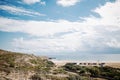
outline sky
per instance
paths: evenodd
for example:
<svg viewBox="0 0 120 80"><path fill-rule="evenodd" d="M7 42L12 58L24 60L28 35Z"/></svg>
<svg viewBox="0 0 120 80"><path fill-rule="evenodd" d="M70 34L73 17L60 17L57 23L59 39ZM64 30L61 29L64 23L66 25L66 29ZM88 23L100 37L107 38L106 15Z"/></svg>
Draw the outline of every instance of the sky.
<svg viewBox="0 0 120 80"><path fill-rule="evenodd" d="M106 54L113 55L117 54L117 58L119 54L119 58L120 56L120 0L0 0L0 49L3 49L13 51L38 54L48 54L46 55L55 54L59 54L61 55L66 54L70 55L71 54L82 54L80 55L86 54L91 55L89 54L97 55L97 54L101 55Z"/></svg>

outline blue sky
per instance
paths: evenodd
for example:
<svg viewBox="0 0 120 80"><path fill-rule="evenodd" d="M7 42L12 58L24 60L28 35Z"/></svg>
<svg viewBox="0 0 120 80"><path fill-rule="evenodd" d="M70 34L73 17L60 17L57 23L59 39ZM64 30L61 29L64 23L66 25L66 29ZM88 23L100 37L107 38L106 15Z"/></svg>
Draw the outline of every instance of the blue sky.
<svg viewBox="0 0 120 80"><path fill-rule="evenodd" d="M103 5L107 2L104 0L100 0L92 1L94 0L89 0L89 2L86 0L77 0L80 1L75 3L77 4L73 5L72 6L72 2L70 6L69 5L65 7L59 4L57 4L57 0L45 0L40 2L28 3L23 2L26 0L21 1L23 0L14 0L16 1L10 0L2 0L1 2L1 6L5 6L4 5L11 7L17 8L21 8L25 10L25 9L29 10L33 12L39 12L37 13L45 15L43 16L39 16L39 19L37 14L36 16L33 14L31 14L35 16L29 16L23 15L20 13L21 15L16 14L18 13L9 14L10 12L1 9L1 16L17 19L26 20L42 20L47 21L51 19L54 20L65 19L71 21L75 21L80 20L80 17L85 17L91 15L95 15L93 16L99 17L99 14L92 12L91 10L96 8L97 7L101 5ZM111 0L110 2L114 2L114 0L113 1ZM41 2L43 3L44 1L44 4L41 4ZM36 0L34 1L38 1L40 0Z"/></svg>
<svg viewBox="0 0 120 80"><path fill-rule="evenodd" d="M94 54L116 54L120 54L120 10L120 1L118 0L0 0L0 48L3 49L13 51L24 52L28 53L45 54L75 54L73 53L82 54L89 54L87 55Z"/></svg>

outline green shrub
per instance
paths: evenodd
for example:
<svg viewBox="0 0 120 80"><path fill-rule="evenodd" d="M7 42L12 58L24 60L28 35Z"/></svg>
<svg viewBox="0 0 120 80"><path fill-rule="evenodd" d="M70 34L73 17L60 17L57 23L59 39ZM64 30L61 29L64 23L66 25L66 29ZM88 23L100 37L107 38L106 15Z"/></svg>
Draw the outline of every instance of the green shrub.
<svg viewBox="0 0 120 80"><path fill-rule="evenodd" d="M29 78L31 79L29 80L43 80L40 75L36 74L35 74Z"/></svg>

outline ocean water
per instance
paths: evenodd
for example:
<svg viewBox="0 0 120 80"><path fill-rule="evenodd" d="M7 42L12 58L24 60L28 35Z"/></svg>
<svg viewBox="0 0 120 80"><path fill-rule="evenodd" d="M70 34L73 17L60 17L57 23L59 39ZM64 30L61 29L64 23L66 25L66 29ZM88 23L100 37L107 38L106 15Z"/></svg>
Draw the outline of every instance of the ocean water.
<svg viewBox="0 0 120 80"><path fill-rule="evenodd" d="M56 54L50 55L51 54L47 55L44 55L54 59L59 60L66 60L79 61L112 61L110 62L114 61L112 62L116 61L114 62L120 62L120 54Z"/></svg>

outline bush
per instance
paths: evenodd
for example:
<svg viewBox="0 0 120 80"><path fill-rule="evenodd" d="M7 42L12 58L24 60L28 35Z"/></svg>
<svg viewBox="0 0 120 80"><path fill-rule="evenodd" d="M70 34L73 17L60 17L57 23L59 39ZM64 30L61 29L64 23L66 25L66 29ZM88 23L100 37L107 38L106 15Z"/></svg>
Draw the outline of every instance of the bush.
<svg viewBox="0 0 120 80"><path fill-rule="evenodd" d="M82 76L87 76L96 77L100 77L112 80L120 80L120 69L116 68L108 67L109 66L101 67L91 67L93 66L89 67L82 67L78 65L74 64L69 64L71 63L67 64L63 66L65 70L69 71L74 72Z"/></svg>
<svg viewBox="0 0 120 80"><path fill-rule="evenodd" d="M41 80L43 79L39 76L41 75L36 74L32 76L31 75L30 80Z"/></svg>
<svg viewBox="0 0 120 80"><path fill-rule="evenodd" d="M82 80L80 76L76 75L70 75L68 78L68 80Z"/></svg>
<svg viewBox="0 0 120 80"><path fill-rule="evenodd" d="M92 77L99 77L100 75L100 71L98 67L91 67L93 68L89 68L88 71L89 72L90 72Z"/></svg>

